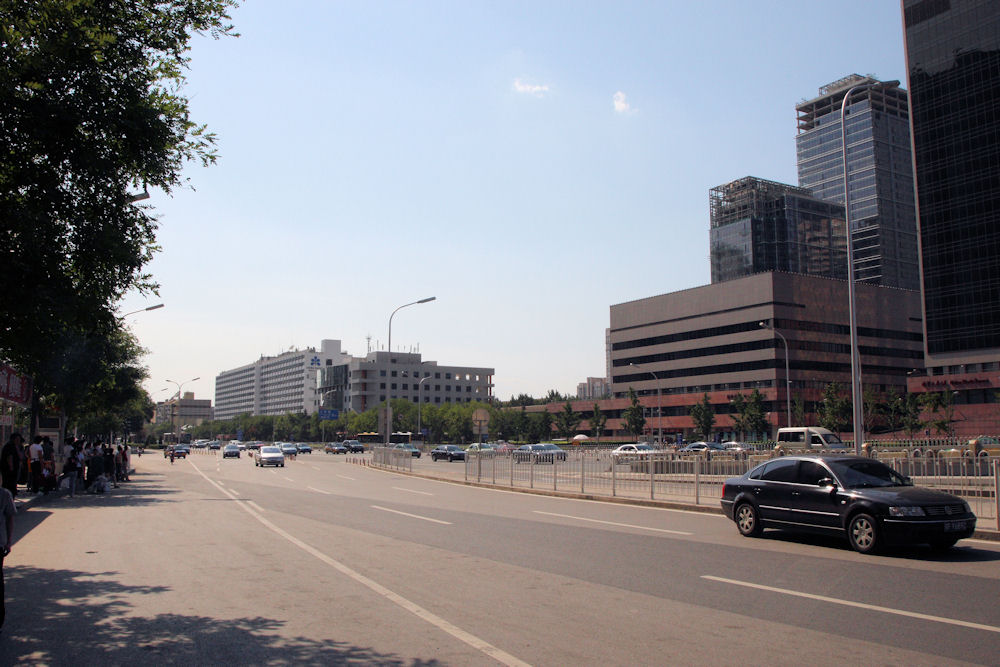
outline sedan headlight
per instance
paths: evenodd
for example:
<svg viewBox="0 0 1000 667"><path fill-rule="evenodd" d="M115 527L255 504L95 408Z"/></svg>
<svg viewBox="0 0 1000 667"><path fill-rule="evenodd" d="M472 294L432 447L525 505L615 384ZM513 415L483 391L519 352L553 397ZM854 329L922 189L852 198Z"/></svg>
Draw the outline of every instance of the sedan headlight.
<svg viewBox="0 0 1000 667"><path fill-rule="evenodd" d="M916 506L889 506L889 515L893 517L922 517L926 515L922 507Z"/></svg>

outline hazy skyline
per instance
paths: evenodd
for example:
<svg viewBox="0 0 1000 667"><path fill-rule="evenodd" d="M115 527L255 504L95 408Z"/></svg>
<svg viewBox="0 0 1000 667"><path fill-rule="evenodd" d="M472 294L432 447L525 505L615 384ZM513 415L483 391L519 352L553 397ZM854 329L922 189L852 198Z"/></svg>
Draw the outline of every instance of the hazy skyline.
<svg viewBox="0 0 1000 667"><path fill-rule="evenodd" d="M212 167L188 166L191 189L152 194L162 250L148 267L161 286L160 296L126 298L121 313L162 301L167 307L127 318L148 354L148 391L161 401L176 389L166 379L182 382L200 398L213 398L218 372L332 337L354 356L386 345L388 316L399 305L433 295L437 301L400 311L393 320L393 345L442 364L495 367L495 394L503 401L518 393L575 392L577 382L605 372L604 336L610 305L710 283L708 190L745 175L796 184L794 105L830 82L854 72L906 82L898 2L842 2L834 13L823 3L734 2L704 3L336 3L332 2L250 3L233 12L240 39L195 39L187 87L193 119L219 135L220 162Z"/></svg>

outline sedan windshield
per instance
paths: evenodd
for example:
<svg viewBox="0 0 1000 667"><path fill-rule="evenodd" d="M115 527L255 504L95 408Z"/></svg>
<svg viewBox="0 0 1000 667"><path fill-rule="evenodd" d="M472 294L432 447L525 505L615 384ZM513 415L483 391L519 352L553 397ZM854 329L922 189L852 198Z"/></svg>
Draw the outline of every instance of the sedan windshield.
<svg viewBox="0 0 1000 667"><path fill-rule="evenodd" d="M851 489L860 488L906 486L911 484L907 479L884 464L874 460L862 459L858 460L835 460L827 461L830 467L846 488Z"/></svg>
<svg viewBox="0 0 1000 667"><path fill-rule="evenodd" d="M273 446L265 446L260 449L262 454L267 453L274 454L278 453L279 455L281 452L280 448Z"/></svg>

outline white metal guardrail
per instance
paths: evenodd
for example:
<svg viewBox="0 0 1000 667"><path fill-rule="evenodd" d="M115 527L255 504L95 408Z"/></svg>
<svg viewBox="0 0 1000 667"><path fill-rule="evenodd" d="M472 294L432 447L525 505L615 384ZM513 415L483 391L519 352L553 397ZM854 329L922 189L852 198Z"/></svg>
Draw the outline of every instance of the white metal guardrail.
<svg viewBox="0 0 1000 667"><path fill-rule="evenodd" d="M725 479L741 475L759 463L772 457L770 453L752 454L746 457L723 454L686 456L668 452L657 452L646 456L616 457L608 450L568 451L566 460L554 460L543 454L520 459L492 452L466 453L465 480L514 488L530 488L657 500L673 500L708 505L717 505ZM902 474L912 477L915 484L948 492L961 497L968 502L984 527L993 522L1000 530L1000 496L1000 457L932 457L886 456L877 456Z"/></svg>

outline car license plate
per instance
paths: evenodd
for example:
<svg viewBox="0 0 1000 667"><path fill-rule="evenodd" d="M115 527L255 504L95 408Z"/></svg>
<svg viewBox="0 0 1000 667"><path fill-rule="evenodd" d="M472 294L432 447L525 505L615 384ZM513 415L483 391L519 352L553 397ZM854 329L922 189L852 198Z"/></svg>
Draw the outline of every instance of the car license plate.
<svg viewBox="0 0 1000 667"><path fill-rule="evenodd" d="M951 522L944 522L944 532L955 532L964 531L966 528L966 523L963 521L955 521Z"/></svg>

